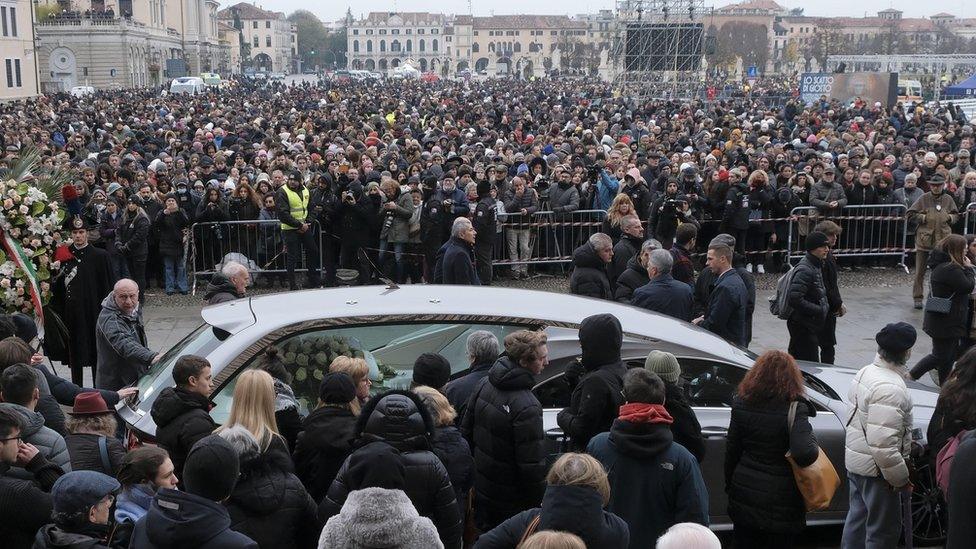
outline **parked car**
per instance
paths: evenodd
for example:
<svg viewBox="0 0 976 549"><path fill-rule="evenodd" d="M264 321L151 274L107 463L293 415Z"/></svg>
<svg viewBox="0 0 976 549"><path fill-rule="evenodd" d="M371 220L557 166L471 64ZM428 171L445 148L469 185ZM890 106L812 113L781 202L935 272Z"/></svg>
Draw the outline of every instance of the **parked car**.
<svg viewBox="0 0 976 549"><path fill-rule="evenodd" d="M95 92L95 88L91 86L75 86L70 89L69 94L74 97L80 98L89 95L93 95Z"/></svg>
<svg viewBox="0 0 976 549"><path fill-rule="evenodd" d="M712 528L719 530L731 528L724 485L723 459L734 391L757 356L691 324L626 305L556 293L493 287L478 287L476 300L470 287L416 285L393 289L371 286L306 291L247 298L202 309L203 324L165 354L138 383L139 397L119 406L119 413L136 437L150 441L156 429L149 412L158 392L172 384L171 371L177 358L187 353L205 356L212 364L215 384L213 417L219 423L227 419L237 376L254 365L268 345L275 344L292 372L294 391L305 413L315 405L319 381L335 355L363 356L370 365L374 391L409 387L414 359L423 352L440 352L452 365L454 379L467 373L466 338L474 330L489 330L499 338L522 328L547 330L550 364L538 377L534 391L544 408L544 421L554 454L562 444L555 414L569 403L571 390L562 373L579 358L578 324L588 315L602 311L617 316L625 332L620 356L629 367L642 367L648 351L658 349L674 353L680 362L685 389L706 437L706 456L701 468L708 489ZM801 363L809 397L815 404L818 414L810 420L820 443L843 478L844 464L844 427L851 410L845 397L856 368ZM920 541L940 539L945 521L923 520L943 512L931 470L921 466L916 483L916 533ZM923 437L939 393L933 389L910 381L917 431ZM828 510L807 515L811 525L842 523L848 507L847 485L843 482Z"/></svg>
<svg viewBox="0 0 976 549"><path fill-rule="evenodd" d="M182 77L172 80L169 91L173 94L190 94L192 95L204 93L206 92L206 85L203 79L198 77Z"/></svg>

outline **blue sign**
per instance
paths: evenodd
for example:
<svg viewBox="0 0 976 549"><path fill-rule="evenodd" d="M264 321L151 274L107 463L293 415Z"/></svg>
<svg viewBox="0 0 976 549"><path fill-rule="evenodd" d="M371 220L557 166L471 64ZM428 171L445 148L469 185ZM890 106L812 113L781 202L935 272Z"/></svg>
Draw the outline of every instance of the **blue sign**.
<svg viewBox="0 0 976 549"><path fill-rule="evenodd" d="M758 76L758 70L757 66L749 66L747 69L747 77L752 78L757 78Z"/></svg>

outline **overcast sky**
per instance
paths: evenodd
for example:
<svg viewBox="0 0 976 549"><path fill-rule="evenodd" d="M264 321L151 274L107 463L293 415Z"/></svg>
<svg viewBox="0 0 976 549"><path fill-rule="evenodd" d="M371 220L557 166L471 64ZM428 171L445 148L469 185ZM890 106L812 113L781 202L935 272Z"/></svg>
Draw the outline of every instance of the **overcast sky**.
<svg viewBox="0 0 976 549"><path fill-rule="evenodd" d="M289 13L298 9L308 9L327 22L342 17L348 6L352 6L353 14L357 19L371 11L433 11L445 13L466 14L473 10L474 15L509 14L562 14L571 15L596 11L614 7L614 0L571 0L526 2L522 0L490 0L486 1L446 0L435 2L431 0L402 0L368 1L354 4L347 1L313 3L306 0L253 0L254 3L264 8ZM819 16L832 15L862 16L866 13L873 14L880 10L892 7L905 11L906 17L925 17L942 11L965 17L976 17L976 9L970 0L930 0L923 2L908 2L904 0L862 0L855 2L848 0L822 0L803 2L792 0L780 0L781 5L788 7L806 7L806 14ZM733 1L705 1L706 6L720 7ZM237 0L220 0L222 6L234 5Z"/></svg>

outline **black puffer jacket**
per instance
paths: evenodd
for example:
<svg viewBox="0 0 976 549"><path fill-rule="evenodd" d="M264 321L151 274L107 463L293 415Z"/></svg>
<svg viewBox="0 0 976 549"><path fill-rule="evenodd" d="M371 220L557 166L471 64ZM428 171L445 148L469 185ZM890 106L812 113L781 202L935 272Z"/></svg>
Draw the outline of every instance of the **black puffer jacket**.
<svg viewBox="0 0 976 549"><path fill-rule="evenodd" d="M262 454L242 458L239 480L229 500L224 503L228 510L231 520L231 529L247 536L256 542L263 549L270 548L279 549L315 547L320 528L316 515L316 505L298 478L288 471L292 465L287 460L283 462L280 454L266 452Z"/></svg>
<svg viewBox="0 0 976 549"><path fill-rule="evenodd" d="M468 495L474 483L474 463L469 444L462 436L459 429L452 425L450 426L436 427L431 442L433 452L441 461L447 471L453 487L461 515L463 516L466 510Z"/></svg>
<svg viewBox="0 0 976 549"><path fill-rule="evenodd" d="M607 266L599 256L593 246L587 242L573 251L573 270L570 280L570 290L572 294L602 299L612 299L612 287L607 272Z"/></svg>
<svg viewBox="0 0 976 549"><path fill-rule="evenodd" d="M825 322L828 306L825 287L823 279L823 260L808 252L796 266L789 288L788 302L792 310L789 320L799 324L815 332L819 331Z"/></svg>
<svg viewBox="0 0 976 549"><path fill-rule="evenodd" d="M156 439L159 445L167 450L173 463L177 477L181 478L186 457L194 443L213 432L217 426L209 414L211 403L206 397L177 387L163 389L153 404L150 413L157 426Z"/></svg>
<svg viewBox="0 0 976 549"><path fill-rule="evenodd" d="M541 508L530 509L514 516L480 537L475 545L475 549L510 549L516 547L535 517L541 516L535 531L549 530L570 532L580 537L588 549L616 549L628 547L629 541L629 529L625 521L616 515L604 510L601 495L590 487L567 485L559 485L546 488Z"/></svg>
<svg viewBox="0 0 976 549"><path fill-rule="evenodd" d="M356 418L350 410L331 407L321 407L311 412L303 423L304 430L299 434L293 457L297 476L301 479L313 499L318 502L325 496L343 463L352 452L355 433Z"/></svg>
<svg viewBox="0 0 976 549"><path fill-rule="evenodd" d="M547 470L541 405L531 390L536 380L530 371L517 365L509 357L502 355L490 369L487 380L482 382L469 401L462 423L462 433L469 443L474 456L476 472L475 481L476 511L496 524L518 512L537 506L541 500L545 489L545 477Z"/></svg>
<svg viewBox="0 0 976 549"><path fill-rule="evenodd" d="M591 438L600 432L608 431L618 415L620 406L623 402L622 381L626 368L619 357L623 334L619 320L611 314L598 314L584 319L580 325L579 336L582 349L582 366L585 372L572 392L569 408L562 409L557 417L558 424L571 439L571 448L575 451L584 451Z"/></svg>
<svg viewBox="0 0 976 549"><path fill-rule="evenodd" d="M799 466L805 467L813 463L818 455L817 443L808 419L816 414L815 409L807 400L800 400L791 437L788 431L787 419L789 405L781 402L763 405L746 403L737 397L733 402L725 459L725 484L729 499L729 514L735 526L745 526L766 531L782 533L800 531L805 525L805 505L785 455L789 451Z"/></svg>
<svg viewBox="0 0 976 549"><path fill-rule="evenodd" d="M638 288L645 285L649 282L647 271L639 262L636 256L628 261L626 269L619 276L616 280L614 292L614 300L623 303L630 304L634 291Z"/></svg>
<svg viewBox="0 0 976 549"><path fill-rule="evenodd" d="M679 444L685 448L701 463L705 455L705 447L700 424L686 397L684 390L676 384L665 381L665 389L666 393L665 408L674 420L670 427L674 442Z"/></svg>
<svg viewBox="0 0 976 549"><path fill-rule="evenodd" d="M447 470L434 453L430 451L430 438L434 430L434 424L425 406L414 393L407 391L391 391L370 400L363 409L355 427L360 443L385 442L400 451L403 461L406 484L404 491L413 503L419 514L432 520L445 547L458 547L461 541L462 527L461 517ZM346 460L324 498L319 505L318 517L323 524L334 515L338 514L350 491L364 488L360 486L352 486L347 478L351 463L357 458L355 453Z"/></svg>
<svg viewBox="0 0 976 549"><path fill-rule="evenodd" d="M973 269L963 267L951 261L948 255L941 250L935 249L930 254L928 266L931 271L931 283L929 295L946 298L952 298L952 306L948 314L925 312L923 324L923 331L931 337L948 338L960 338L966 336L966 332L969 296L974 287L974 273Z"/></svg>
<svg viewBox="0 0 976 549"><path fill-rule="evenodd" d="M618 242L613 246L613 255L610 265L607 267L608 277L611 282L615 282L620 275L626 270L630 260L637 257L643 243L643 239L624 233Z"/></svg>

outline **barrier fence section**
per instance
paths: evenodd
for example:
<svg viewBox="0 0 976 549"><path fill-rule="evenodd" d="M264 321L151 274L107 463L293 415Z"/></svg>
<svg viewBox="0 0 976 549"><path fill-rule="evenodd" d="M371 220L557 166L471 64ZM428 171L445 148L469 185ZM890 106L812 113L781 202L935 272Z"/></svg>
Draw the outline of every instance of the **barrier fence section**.
<svg viewBox="0 0 976 549"><path fill-rule="evenodd" d="M287 254L282 236L279 220L248 220L240 221L206 222L192 224L187 243L186 263L191 285L195 289L198 276L211 276L219 271L225 260L236 261L246 266L256 283L261 275L283 275L286 271ZM304 253L296 265L296 273L307 273L307 258ZM312 222L310 230L315 234L317 243L319 227L317 222ZM319 266L321 263L322 247L319 245Z"/></svg>
<svg viewBox="0 0 976 549"><path fill-rule="evenodd" d="M591 235L602 231L603 223L607 217L607 212L603 210L578 210L570 212L539 211L529 216L518 214L499 214L493 256L493 266L554 263L567 263L572 261L573 250L584 243Z"/></svg>
<svg viewBox="0 0 976 549"><path fill-rule="evenodd" d="M906 267L906 255L910 250L908 246L908 228L907 207L898 203L887 205L861 205L844 207L839 215L823 215L814 207L800 207L792 209L788 247L790 260L802 258L805 254L804 243L807 234L813 231L817 223L827 220L837 223L842 231L837 243L832 252L835 257L868 257L893 256L897 258L900 266Z"/></svg>
<svg viewBox="0 0 976 549"><path fill-rule="evenodd" d="M967 204L964 214L963 231L964 235L976 234L976 202Z"/></svg>

